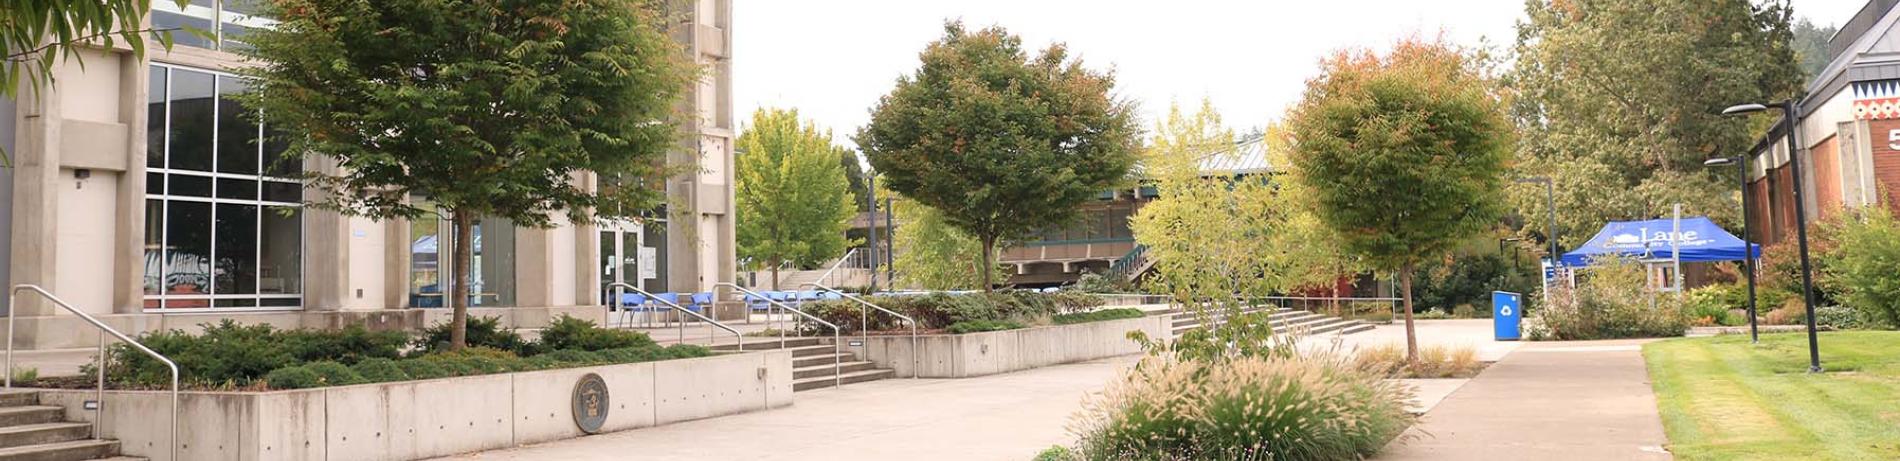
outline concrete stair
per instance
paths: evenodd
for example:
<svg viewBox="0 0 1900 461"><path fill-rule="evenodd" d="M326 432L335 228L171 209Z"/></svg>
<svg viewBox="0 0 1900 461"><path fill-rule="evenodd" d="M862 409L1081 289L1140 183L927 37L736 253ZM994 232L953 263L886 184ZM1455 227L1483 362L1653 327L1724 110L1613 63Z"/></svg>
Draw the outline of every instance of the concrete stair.
<svg viewBox="0 0 1900 461"><path fill-rule="evenodd" d="M1376 326L1357 320L1347 320L1295 309L1289 309L1270 306L1259 306L1242 311L1249 314L1267 312L1270 326L1277 332L1295 332L1308 335L1329 334L1344 335L1372 329ZM1175 337L1202 326L1202 320L1193 313L1177 309L1169 311L1172 316L1172 332ZM1210 313L1210 321L1216 325L1223 324L1226 320L1228 314L1224 313Z"/></svg>
<svg viewBox="0 0 1900 461"><path fill-rule="evenodd" d="M804 337L786 339L781 347L792 351L793 361L793 388L795 392L888 378L894 376L894 370L878 368L874 362L861 360L847 348L834 347L827 338ZM781 345L777 338L749 338L744 350L771 350L780 349ZM717 351L737 352L736 345L721 345L712 348Z"/></svg>
<svg viewBox="0 0 1900 461"><path fill-rule="evenodd" d="M0 461L77 461L102 459L119 460L138 459L119 456L120 444L117 440L93 439L91 423L64 422L64 410L56 406L40 405L39 391L24 389L0 390Z"/></svg>

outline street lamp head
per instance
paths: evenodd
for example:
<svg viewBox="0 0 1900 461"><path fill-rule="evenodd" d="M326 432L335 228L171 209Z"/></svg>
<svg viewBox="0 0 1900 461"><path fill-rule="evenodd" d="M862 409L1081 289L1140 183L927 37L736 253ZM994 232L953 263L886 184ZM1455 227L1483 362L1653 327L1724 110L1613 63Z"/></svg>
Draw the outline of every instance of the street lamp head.
<svg viewBox="0 0 1900 461"><path fill-rule="evenodd" d="M1705 160L1704 165L1710 167L1729 166L1738 163L1736 158L1732 157L1718 157L1716 158L1710 158Z"/></svg>
<svg viewBox="0 0 1900 461"><path fill-rule="evenodd" d="M1761 104L1753 103L1748 104L1742 104L1728 107L1722 111L1722 115L1737 115L1748 114L1767 110L1767 107Z"/></svg>

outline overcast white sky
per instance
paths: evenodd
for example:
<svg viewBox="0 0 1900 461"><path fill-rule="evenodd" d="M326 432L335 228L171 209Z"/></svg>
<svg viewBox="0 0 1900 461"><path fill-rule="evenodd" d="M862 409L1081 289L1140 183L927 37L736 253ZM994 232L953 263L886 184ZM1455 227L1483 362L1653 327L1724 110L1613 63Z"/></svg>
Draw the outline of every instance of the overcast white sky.
<svg viewBox="0 0 1900 461"><path fill-rule="evenodd" d="M796 108L804 116L833 131L839 144L856 147L849 139L866 120L875 101L890 90L896 77L915 71L922 46L939 37L945 18L960 18L971 27L998 24L1023 37L1026 45L1038 50L1052 42L1063 41L1091 67L1116 69L1119 94L1140 103L1147 127L1177 99L1188 106L1210 96L1230 124L1239 128L1262 126L1296 100L1320 57L1344 47L1381 47L1407 35L1443 33L1457 44L1507 46L1515 40L1514 24L1522 16L1523 0L1300 0L1285 1L1124 0L735 0L733 14L734 106L742 126L758 107ZM1797 14L1824 25L1845 23L1866 0L1792 0Z"/></svg>

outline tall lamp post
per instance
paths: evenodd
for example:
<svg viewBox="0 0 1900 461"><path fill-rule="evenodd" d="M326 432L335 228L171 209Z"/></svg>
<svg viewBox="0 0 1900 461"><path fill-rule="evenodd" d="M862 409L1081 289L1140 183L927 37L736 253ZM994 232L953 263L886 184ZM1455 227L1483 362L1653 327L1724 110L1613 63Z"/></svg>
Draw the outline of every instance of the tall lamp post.
<svg viewBox="0 0 1900 461"><path fill-rule="evenodd" d="M1544 301L1548 306L1549 298L1549 288L1552 283L1561 259L1556 238L1555 226L1554 181L1549 177L1540 176L1534 177L1517 178L1513 182L1522 183L1540 183L1544 185L1546 190L1547 206L1548 215L1546 237L1549 247L1549 254L1551 269L1551 276L1545 280ZM1540 269L1540 277L1544 276Z"/></svg>
<svg viewBox="0 0 1900 461"><path fill-rule="evenodd" d="M1793 193L1799 256L1802 272L1802 284L1810 357L1809 373L1818 373L1822 371L1819 358L1812 277L1812 271L1809 255L1802 176L1796 154L1799 147L1797 122L1800 118L1798 102L1791 99L1767 105L1753 103L1731 106L1722 111L1722 115L1742 115L1765 111L1771 108L1780 110L1783 116L1779 124L1786 137Z"/></svg>
<svg viewBox="0 0 1900 461"><path fill-rule="evenodd" d="M1757 255L1755 251L1755 245L1751 242L1749 225L1751 210L1747 186L1748 178L1747 155L1712 158L1705 161L1705 166L1716 167L1733 165L1737 166L1739 182L1741 190L1742 222L1741 236L1745 250L1744 267L1747 283L1748 300L1747 309L1752 343L1759 343L1757 319L1756 286Z"/></svg>

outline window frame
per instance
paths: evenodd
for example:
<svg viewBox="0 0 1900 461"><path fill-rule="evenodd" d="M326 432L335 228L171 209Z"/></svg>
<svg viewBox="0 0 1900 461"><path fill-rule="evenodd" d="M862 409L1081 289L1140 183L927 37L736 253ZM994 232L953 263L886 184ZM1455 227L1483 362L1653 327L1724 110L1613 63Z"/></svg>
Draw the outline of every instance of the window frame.
<svg viewBox="0 0 1900 461"><path fill-rule="evenodd" d="M252 153L258 160L258 174L252 175L218 172L218 160L223 154L218 138L224 128L220 119L219 89L226 78L244 78L233 73L153 61L148 66L152 69L165 69L166 91L164 102L163 146L164 160L161 167L146 166L146 181L154 174L166 178L158 193L151 193L149 185L142 199L159 201L158 223L160 255L157 294L142 294L142 301L157 301L157 307L143 307L144 312L164 313L258 311L300 311L304 309L304 267L309 250L309 236L302 231L305 207L303 203L265 200L264 187L272 182L302 185L301 180L269 175L263 162L265 145L266 123L260 122L254 125L258 142ZM265 243L264 228L265 214L276 208L294 208L298 210L297 222L299 230L296 293L280 293L218 294L216 288L218 244L215 229L219 204L253 206L257 208L252 230L252 262L262 268ZM172 169L172 124L174 120L170 86L177 81L176 73L181 70L212 75L214 84L211 96L211 171ZM210 209L210 219L204 224L215 228L207 234L208 263L211 267L205 294L178 295L168 294L165 286L171 267L168 255L171 244L170 220L173 202L206 203ZM211 182L211 191L207 197L172 194L173 176L203 177ZM246 181L254 188L254 199L223 198L218 196L219 179ZM218 300L251 300L253 306L216 307ZM167 307L173 301L204 301L207 307ZM263 276L261 270L253 270L252 291L261 291ZM267 300L296 299L295 305L264 306Z"/></svg>

